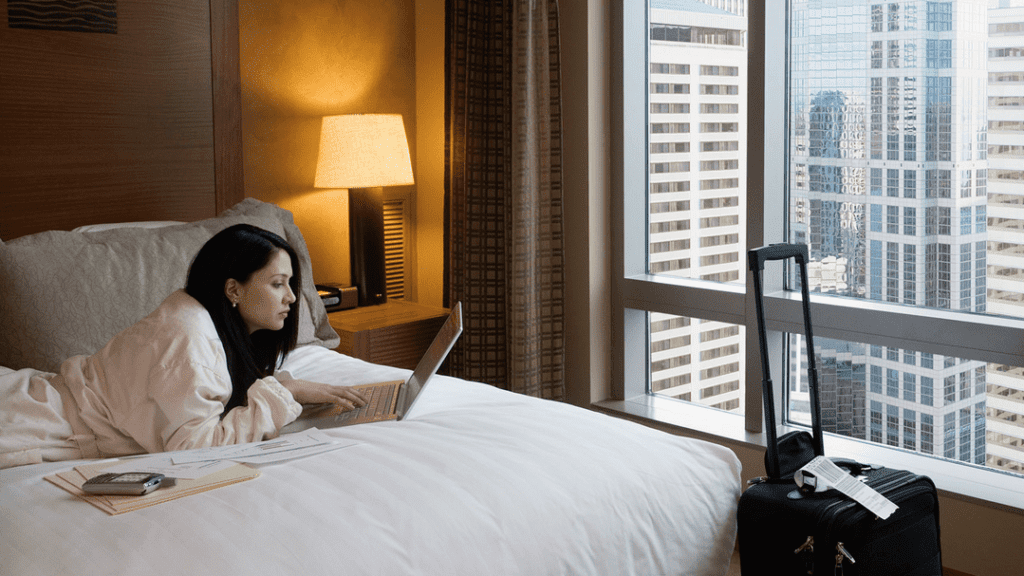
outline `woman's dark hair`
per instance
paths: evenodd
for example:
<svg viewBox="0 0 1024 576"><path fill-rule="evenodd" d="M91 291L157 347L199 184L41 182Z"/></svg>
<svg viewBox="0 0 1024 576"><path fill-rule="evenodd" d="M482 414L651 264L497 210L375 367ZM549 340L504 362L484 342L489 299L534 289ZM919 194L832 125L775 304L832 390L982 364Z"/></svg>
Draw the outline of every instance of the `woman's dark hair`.
<svg viewBox="0 0 1024 576"><path fill-rule="evenodd" d="M298 331L298 310L301 281L298 257L293 248L279 235L248 224L239 224L227 228L214 235L200 250L191 264L186 282L185 291L202 304L209 313L223 344L232 385L232 393L221 418L234 407L246 405L248 387L258 379L271 375L292 349L296 346ZM259 330L251 334L238 311L225 294L225 285L229 278L245 284L253 273L267 265L271 258L278 250L284 250L289 256L293 272L289 284L296 298L281 330Z"/></svg>

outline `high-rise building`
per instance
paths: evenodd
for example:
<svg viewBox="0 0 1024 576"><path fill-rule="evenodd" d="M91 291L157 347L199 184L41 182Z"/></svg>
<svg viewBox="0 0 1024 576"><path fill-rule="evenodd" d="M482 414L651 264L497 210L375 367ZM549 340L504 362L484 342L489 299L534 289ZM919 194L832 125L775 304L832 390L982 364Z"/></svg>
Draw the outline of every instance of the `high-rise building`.
<svg viewBox="0 0 1024 576"><path fill-rule="evenodd" d="M988 312L1024 318L1024 0L990 0L988 16L988 59L987 63L988 105L988 295ZM988 396L986 400L987 426L987 466L1020 472L1024 471L1024 369L1014 366L989 364L987 374Z"/></svg>
<svg viewBox="0 0 1024 576"><path fill-rule="evenodd" d="M724 282L744 282L745 219L746 73L746 0L650 0L649 142L649 271L653 273ZM650 314L652 391L726 410L742 411L743 335L740 326L654 313Z"/></svg>
<svg viewBox="0 0 1024 576"><path fill-rule="evenodd" d="M874 2L870 0L795 0L791 3L790 120L790 241L807 244L816 270L811 279L812 290L915 306L981 312L986 310L987 146L985 53L987 0ZM826 367L837 367L821 376L823 409L848 413L826 429L880 443L974 463L985 463L985 363L907 350L819 339L815 343ZM791 363L791 413L797 412L804 395L796 363Z"/></svg>

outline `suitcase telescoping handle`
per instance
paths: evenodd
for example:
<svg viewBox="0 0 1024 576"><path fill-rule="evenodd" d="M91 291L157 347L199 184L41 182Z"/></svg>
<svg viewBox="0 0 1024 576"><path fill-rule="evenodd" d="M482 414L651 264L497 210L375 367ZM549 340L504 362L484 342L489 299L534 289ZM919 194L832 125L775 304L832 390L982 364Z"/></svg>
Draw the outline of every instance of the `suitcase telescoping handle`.
<svg viewBox="0 0 1024 576"><path fill-rule="evenodd" d="M818 388L818 381L809 308L809 288L807 268L808 258L807 245L782 243L753 249L748 252L748 263L753 276L755 296L755 302L763 377L762 386L762 397L767 435L766 473L770 479L781 479L773 390L770 373L766 329L764 320L762 278L764 263L768 261L794 259L799 266L801 281L801 288L808 366L814 454L824 456Z"/></svg>

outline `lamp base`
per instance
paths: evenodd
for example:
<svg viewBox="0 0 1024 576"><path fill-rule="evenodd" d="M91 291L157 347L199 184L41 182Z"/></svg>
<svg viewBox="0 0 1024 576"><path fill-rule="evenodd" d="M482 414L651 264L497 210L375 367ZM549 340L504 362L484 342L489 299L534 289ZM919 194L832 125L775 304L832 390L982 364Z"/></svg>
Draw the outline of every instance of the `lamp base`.
<svg viewBox="0 0 1024 576"><path fill-rule="evenodd" d="M383 202L383 190L380 186L371 188L355 188L349 190L349 220L352 285L357 287L359 306L383 304L387 301L384 243Z"/></svg>

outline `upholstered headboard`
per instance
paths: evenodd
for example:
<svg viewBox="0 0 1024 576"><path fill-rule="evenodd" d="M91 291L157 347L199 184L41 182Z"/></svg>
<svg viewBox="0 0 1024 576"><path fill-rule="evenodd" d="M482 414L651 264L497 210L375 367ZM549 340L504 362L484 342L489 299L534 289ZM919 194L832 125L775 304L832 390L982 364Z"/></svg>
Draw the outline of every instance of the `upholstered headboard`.
<svg viewBox="0 0 1024 576"><path fill-rule="evenodd" d="M86 224L149 220L194 221L214 216L243 199L238 20L237 0L149 0L55 3L38 0L8 0L6 18L0 19L0 60L4 66L0 87L0 239L7 240L43 230L68 230Z"/></svg>

